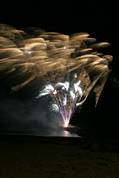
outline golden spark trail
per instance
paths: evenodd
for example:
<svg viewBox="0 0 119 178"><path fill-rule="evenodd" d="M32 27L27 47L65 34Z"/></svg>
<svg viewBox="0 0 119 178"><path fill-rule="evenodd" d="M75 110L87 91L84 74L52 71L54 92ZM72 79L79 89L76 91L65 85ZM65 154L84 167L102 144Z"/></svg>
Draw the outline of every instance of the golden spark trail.
<svg viewBox="0 0 119 178"><path fill-rule="evenodd" d="M72 114L75 110L76 106L80 106L87 98L91 91L95 92L96 96L96 105L110 71L109 64L112 60L112 56L107 54L105 56L102 52L98 52L98 50L105 48L109 46L109 42L96 42L96 39L91 37L88 33L77 33L70 36L55 32L47 32L37 29L32 30L33 34L29 34L27 30L18 30L13 27L4 24L0 24L0 80L13 91L16 92L36 80L38 81L43 80L45 84L43 90L39 92L38 98L42 97L46 95L50 95L53 99L53 109L59 112L63 120L63 124L66 128L68 126Z"/></svg>

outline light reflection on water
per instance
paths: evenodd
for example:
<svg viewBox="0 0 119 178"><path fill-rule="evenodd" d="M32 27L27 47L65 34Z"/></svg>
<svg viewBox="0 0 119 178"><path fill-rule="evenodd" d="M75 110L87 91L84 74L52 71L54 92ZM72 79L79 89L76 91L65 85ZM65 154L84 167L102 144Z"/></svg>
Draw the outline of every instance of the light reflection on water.
<svg viewBox="0 0 119 178"><path fill-rule="evenodd" d="M23 129L10 129L0 134L3 135L28 135L31 136L29 135L33 136L31 135L36 136L41 136L52 137L56 137L54 136L59 137L80 137L77 133L77 128L75 127L69 126L71 127L65 128L44 128L40 129L42 128L26 129L27 130Z"/></svg>
<svg viewBox="0 0 119 178"><path fill-rule="evenodd" d="M68 137L80 137L78 135L74 133L70 133L69 131L64 131L63 135L61 136Z"/></svg>
<svg viewBox="0 0 119 178"><path fill-rule="evenodd" d="M63 127L59 128L51 129L49 131L47 130L49 132L45 132L45 129L43 132L39 132L39 131L34 133L35 135L42 136L47 136L51 137L49 136L63 137L80 137L77 133L77 128L73 126L69 126L68 128L61 128Z"/></svg>

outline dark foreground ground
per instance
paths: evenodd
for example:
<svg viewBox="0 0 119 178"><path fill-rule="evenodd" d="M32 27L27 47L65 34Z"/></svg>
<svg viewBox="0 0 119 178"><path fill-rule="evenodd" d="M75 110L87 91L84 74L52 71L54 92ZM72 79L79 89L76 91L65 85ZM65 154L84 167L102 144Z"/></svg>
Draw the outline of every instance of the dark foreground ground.
<svg viewBox="0 0 119 178"><path fill-rule="evenodd" d="M107 141L101 145L97 143L90 143L84 139L78 138L45 137L19 136L1 136L0 139L0 178L104 178L119 178L119 144L117 140Z"/></svg>

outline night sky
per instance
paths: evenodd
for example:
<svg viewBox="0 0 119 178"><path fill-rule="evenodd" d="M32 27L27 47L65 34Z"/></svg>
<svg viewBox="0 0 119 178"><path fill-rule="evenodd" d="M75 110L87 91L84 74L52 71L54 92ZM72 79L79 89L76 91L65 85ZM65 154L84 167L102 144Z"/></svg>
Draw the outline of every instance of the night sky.
<svg viewBox="0 0 119 178"><path fill-rule="evenodd" d="M16 27L16 28L32 26L41 28L47 31L56 31L61 32L66 34L70 34L78 32L89 32L90 34L98 39L98 41L107 41L111 43L111 45L108 49L109 54L113 55L113 61L110 67L113 70L110 74L102 94L98 105L96 109L94 109L93 102L93 98L90 97L81 113L77 110L72 119L72 123L79 126L82 130L86 130L87 135L94 135L98 137L119 137L118 121L119 87L119 75L118 68L119 64L118 45L119 37L118 33L119 29L118 24L118 18L116 13L113 13L113 6L108 7L108 4L105 5L96 3L92 4L84 2L82 4L71 1L64 4L64 3L60 1L56 1L55 4L47 1L39 2L32 1L27 3L20 2L16 2L11 4L7 2L7 8L5 3L2 3L0 10L0 23L8 24ZM47 121L47 106L45 102L42 106L44 110L40 111L41 103L38 101L34 101L34 96L36 91L31 88L27 88L16 94L10 95L7 93L7 89L3 88L1 83L0 90L0 132L8 132L12 130L19 132L23 132L34 128L41 134L51 134L48 128L52 129L52 119ZM39 114L46 119L42 122L38 123ZM46 122L50 122L47 126ZM53 133L57 132L55 129ZM39 128L38 124L42 127Z"/></svg>

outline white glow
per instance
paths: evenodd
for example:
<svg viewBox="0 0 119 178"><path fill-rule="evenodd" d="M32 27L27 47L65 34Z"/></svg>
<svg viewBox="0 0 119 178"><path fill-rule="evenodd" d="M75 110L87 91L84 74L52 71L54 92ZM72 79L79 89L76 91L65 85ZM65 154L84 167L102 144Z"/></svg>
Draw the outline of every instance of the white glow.
<svg viewBox="0 0 119 178"><path fill-rule="evenodd" d="M65 96L63 101L63 105L66 106L67 102L67 97Z"/></svg>
<svg viewBox="0 0 119 178"><path fill-rule="evenodd" d="M81 81L80 80L76 83L74 83L74 89L76 94L78 92L81 97L83 95L82 88L80 86Z"/></svg>
<svg viewBox="0 0 119 178"><path fill-rule="evenodd" d="M39 97L47 95L53 93L54 89L54 87L50 84L46 85L45 87L36 98L40 98Z"/></svg>
<svg viewBox="0 0 119 178"><path fill-rule="evenodd" d="M54 87L50 84L46 85L44 90L48 91L49 92L54 91Z"/></svg>
<svg viewBox="0 0 119 178"><path fill-rule="evenodd" d="M36 97L37 99L43 96L48 95L48 93L44 92L42 92Z"/></svg>
<svg viewBox="0 0 119 178"><path fill-rule="evenodd" d="M57 93L56 89L55 91L54 89L53 94L56 95Z"/></svg>
<svg viewBox="0 0 119 178"><path fill-rule="evenodd" d="M67 128L69 124L69 119L66 119L64 123L64 127Z"/></svg>
<svg viewBox="0 0 119 178"><path fill-rule="evenodd" d="M69 88L69 82L65 82L64 85L64 86L66 89L67 92Z"/></svg>
<svg viewBox="0 0 119 178"><path fill-rule="evenodd" d="M62 82L56 83L56 87L62 87L63 91L65 89L67 92L69 88L69 82L67 81L63 83Z"/></svg>
<svg viewBox="0 0 119 178"><path fill-rule="evenodd" d="M77 73L75 73L74 76L74 78L77 78Z"/></svg>
<svg viewBox="0 0 119 178"><path fill-rule="evenodd" d="M82 89L80 85L81 81L79 79L76 83L76 81L72 83L71 81L71 83L68 81L63 82L59 82L54 85L51 84L45 85L44 89L41 91L37 98L38 98L42 96L49 95L54 98L53 99L54 103L51 105L52 111L57 112L59 112L61 116L63 123L63 127L68 127L72 113L74 112L74 109L75 107L80 105L80 101L79 103L76 103L78 98L82 96L83 94L83 93ZM77 74L75 72L75 78L77 78Z"/></svg>
<svg viewBox="0 0 119 178"><path fill-rule="evenodd" d="M56 112L59 112L59 108L57 104L52 104L52 110Z"/></svg>
<svg viewBox="0 0 119 178"><path fill-rule="evenodd" d="M74 100L76 96L75 95L75 94L71 89L70 94L71 98Z"/></svg>
<svg viewBox="0 0 119 178"><path fill-rule="evenodd" d="M79 106L80 104L81 103L76 103L76 106Z"/></svg>

